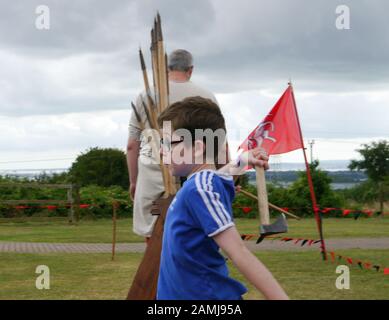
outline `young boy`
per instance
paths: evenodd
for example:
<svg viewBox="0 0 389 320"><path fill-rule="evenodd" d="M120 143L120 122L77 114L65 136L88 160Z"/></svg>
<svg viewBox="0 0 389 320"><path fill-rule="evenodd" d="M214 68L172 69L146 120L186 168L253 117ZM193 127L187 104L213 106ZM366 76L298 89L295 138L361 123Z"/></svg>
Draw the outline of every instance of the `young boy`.
<svg viewBox="0 0 389 320"><path fill-rule="evenodd" d="M222 299L240 299L248 291L241 283L229 277L225 258L220 254L219 249L223 250L244 276L268 299L288 299L287 295L266 267L246 248L235 226L232 215L232 204L235 194L234 182L232 176L216 171L214 160L218 160L219 147L220 141L210 148L209 139L197 138L195 134L196 129L210 129L214 132L219 129L225 130L225 122L218 106L210 100L198 97L192 97L173 104L160 115L158 123L162 126L163 122L170 121L174 133L170 135L163 131L163 144L161 151L164 160L171 158L170 170L173 175L188 177L186 181L176 195L168 210L165 223L157 292L157 299L217 300ZM192 134L190 141L177 134L177 129L185 129ZM183 152L190 155L182 161ZM180 156L181 162L176 160ZM215 152L207 152L211 149Z"/></svg>

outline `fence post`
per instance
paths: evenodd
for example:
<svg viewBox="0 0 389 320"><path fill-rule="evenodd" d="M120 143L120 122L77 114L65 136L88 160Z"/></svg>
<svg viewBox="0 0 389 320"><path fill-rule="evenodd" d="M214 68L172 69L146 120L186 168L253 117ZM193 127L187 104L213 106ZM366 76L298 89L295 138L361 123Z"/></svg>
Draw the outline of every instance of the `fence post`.
<svg viewBox="0 0 389 320"><path fill-rule="evenodd" d="M69 218L69 224L75 223L74 222L74 204L73 191L73 187L72 185L68 188L67 192L67 196L69 204L70 204L69 215L68 220Z"/></svg>
<svg viewBox="0 0 389 320"><path fill-rule="evenodd" d="M74 209L75 207L75 219L77 224L80 218L80 202L81 204L80 197L80 189L78 185L76 183L73 187L73 192L75 199L75 204Z"/></svg>
<svg viewBox="0 0 389 320"><path fill-rule="evenodd" d="M116 222L117 214L118 202L114 200L112 203L113 213L112 218L113 226L113 230L112 247L112 260L113 262L115 257L116 241Z"/></svg>

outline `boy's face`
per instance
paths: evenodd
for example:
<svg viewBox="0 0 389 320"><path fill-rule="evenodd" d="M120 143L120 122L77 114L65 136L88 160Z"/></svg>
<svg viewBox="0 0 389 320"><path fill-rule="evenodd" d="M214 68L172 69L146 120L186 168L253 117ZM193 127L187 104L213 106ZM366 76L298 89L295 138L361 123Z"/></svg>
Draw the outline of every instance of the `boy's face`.
<svg viewBox="0 0 389 320"><path fill-rule="evenodd" d="M162 156L163 163L168 166L170 173L174 176L188 176L192 171L196 165L195 162L195 153L191 141L184 141L183 137L177 135L173 132L171 136L169 134L163 133L163 144L161 145L160 152Z"/></svg>

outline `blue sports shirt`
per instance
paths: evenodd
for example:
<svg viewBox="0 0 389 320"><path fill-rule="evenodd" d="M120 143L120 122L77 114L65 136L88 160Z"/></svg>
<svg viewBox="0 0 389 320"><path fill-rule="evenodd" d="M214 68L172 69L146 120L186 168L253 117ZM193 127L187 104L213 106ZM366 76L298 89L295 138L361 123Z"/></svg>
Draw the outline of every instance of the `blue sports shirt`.
<svg viewBox="0 0 389 320"><path fill-rule="evenodd" d="M232 204L235 194L234 184L231 176L224 175L211 170L203 170L190 176L176 195L169 208L167 213L164 230L159 277L157 291L157 299L168 300L200 300L239 299L248 290L239 282L230 278L225 258L219 253L219 247L212 237L234 225L232 214Z"/></svg>

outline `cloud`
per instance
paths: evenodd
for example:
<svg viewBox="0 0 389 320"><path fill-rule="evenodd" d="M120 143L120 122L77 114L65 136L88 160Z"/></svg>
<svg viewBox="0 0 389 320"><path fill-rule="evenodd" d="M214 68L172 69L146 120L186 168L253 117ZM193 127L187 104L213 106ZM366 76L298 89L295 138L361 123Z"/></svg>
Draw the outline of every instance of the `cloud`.
<svg viewBox="0 0 389 320"><path fill-rule="evenodd" d="M167 50L185 48L193 52L195 60L194 81L216 93L225 114L228 127L246 133L256 126L282 93L289 78L293 81L304 134L307 138L344 139L387 137L389 93L387 87L389 80L389 40L387 33L389 22L385 14L389 9L389 2L382 0L345 0L340 3L349 6L351 15L351 30L339 30L335 27L337 0L252 1L248 0L180 0L106 1L90 0L44 1L50 9L51 30L40 31L35 28L35 8L43 3L37 0L15 1L6 0L0 3L0 129L3 137L0 141L0 152L16 152L24 148L30 152L53 148L64 150L80 150L94 144L109 145L126 139L126 124L129 114L129 103L143 87L138 58L138 49L141 45L149 63L149 34L157 9L161 13ZM118 126L110 132L113 121Z"/></svg>
<svg viewBox="0 0 389 320"><path fill-rule="evenodd" d="M11 56L0 51L0 68L2 72L0 78L0 84L2 88L0 95L0 110L3 115L14 116L19 116L43 114L54 114L72 112L84 112L90 110L128 109L130 96L135 95L140 88L136 86L126 74L122 72L122 66L128 59L120 54L105 55L101 54L83 54L50 60L36 58L27 60L17 54Z"/></svg>
<svg viewBox="0 0 389 320"><path fill-rule="evenodd" d="M351 15L351 30L338 30L335 26L335 8L339 5L339 1L286 1L278 0L270 2L244 0L233 6L230 2L218 1L214 5L218 7L215 26L205 38L204 42L212 45L200 57L199 65L209 72L210 82L217 82L214 89L218 92L248 90L252 88L271 87L281 80L285 81L290 77L302 84L303 90L335 92L344 90L354 91L386 85L388 81L389 38L384 35L389 27L389 23L382 14L382 10L388 9L389 4L382 1L345 1L341 3L349 6Z"/></svg>
<svg viewBox="0 0 389 320"><path fill-rule="evenodd" d="M128 46L129 41L122 41L132 35L137 25L135 2L122 0L111 2L91 0L78 1L72 0L66 1L48 0L43 3L50 9L50 30L38 30L35 26L35 21L38 16L35 11L38 6L43 4L41 0L27 0L22 2L18 1L2 1L0 15L0 32L2 40L2 48L10 49L14 52L47 57L57 57L85 53L115 51L121 47Z"/></svg>
<svg viewBox="0 0 389 320"><path fill-rule="evenodd" d="M389 130L387 125L389 117L389 111L387 107L389 103L389 91L371 93L367 92L362 92L333 95L329 93L302 93L294 87L299 116L304 137L308 139L316 138L331 139L341 138L346 139L384 137L389 137ZM241 141L259 124L274 105L286 88L285 84L278 92L258 91L251 91L227 94L218 94L217 97L226 120L227 127L230 135Z"/></svg>
<svg viewBox="0 0 389 320"><path fill-rule="evenodd" d="M276 0L271 2L242 0L238 2L230 0L200 1L116 1L111 3L93 0L79 1L45 1L51 12L51 30L40 31L35 28L35 8L42 3L36 0L29 0L22 3L17 1L3 1L0 8L0 67L2 71L0 83L8 89L0 93L1 111L8 115L37 114L97 110L108 108L123 109L128 107L128 101L142 86L136 49L141 45L148 56L149 34L153 18L157 10L161 12L168 51L182 46L192 51L195 57L195 80L217 93L227 93L281 87L291 76L303 92L315 91L337 92L344 91L381 90L388 84L389 39L386 35L389 23L382 13L389 9L389 3L382 1L342 1L351 8L351 30L337 30L335 26L335 9L339 4L336 0L317 1L299 0L291 2Z"/></svg>
<svg viewBox="0 0 389 320"><path fill-rule="evenodd" d="M0 128L3 137L0 141L0 154L4 151L15 151L19 150L30 151L40 150L45 151L51 151L61 149L76 149L82 151L92 146L106 146L114 145L120 148L125 148L127 141L129 111L122 111L110 111L87 113L70 113L63 115L56 115L36 116L20 117L13 121L8 117L0 117ZM12 138L13 144L9 143L9 138ZM8 140L3 138L8 136Z"/></svg>

